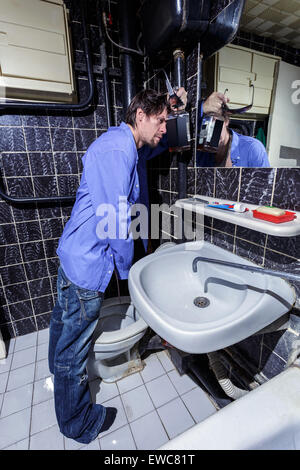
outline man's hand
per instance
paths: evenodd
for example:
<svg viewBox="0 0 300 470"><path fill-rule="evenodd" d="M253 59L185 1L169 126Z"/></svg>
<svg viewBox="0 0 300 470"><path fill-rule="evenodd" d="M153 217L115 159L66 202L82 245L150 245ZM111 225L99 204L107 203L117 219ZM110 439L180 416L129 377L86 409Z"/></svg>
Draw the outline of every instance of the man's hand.
<svg viewBox="0 0 300 470"><path fill-rule="evenodd" d="M223 93L217 92L213 92L205 101L203 104L203 112L204 114L215 115L220 117L223 115L222 110L222 104L225 103L225 104L229 102L230 100Z"/></svg>
<svg viewBox="0 0 300 470"><path fill-rule="evenodd" d="M182 87L181 87L177 89L175 88L174 90L176 94L181 100L183 103L183 105L177 108L173 106L176 104L175 99L174 101L169 99L169 93L168 95L168 99L170 102L170 106L173 112L183 111L184 110L187 104L187 94L186 90Z"/></svg>

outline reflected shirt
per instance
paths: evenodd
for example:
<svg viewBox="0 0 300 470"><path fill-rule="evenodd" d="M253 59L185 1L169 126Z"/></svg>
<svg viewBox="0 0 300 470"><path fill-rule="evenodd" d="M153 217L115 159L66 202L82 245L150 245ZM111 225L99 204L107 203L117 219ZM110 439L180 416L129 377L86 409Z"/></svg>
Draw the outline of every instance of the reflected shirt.
<svg viewBox="0 0 300 470"><path fill-rule="evenodd" d="M232 136L230 155L233 167L270 167L268 156L264 146L259 140L252 137L241 135L230 129ZM202 152L198 151L196 155L196 164L200 167L215 167L214 153Z"/></svg>

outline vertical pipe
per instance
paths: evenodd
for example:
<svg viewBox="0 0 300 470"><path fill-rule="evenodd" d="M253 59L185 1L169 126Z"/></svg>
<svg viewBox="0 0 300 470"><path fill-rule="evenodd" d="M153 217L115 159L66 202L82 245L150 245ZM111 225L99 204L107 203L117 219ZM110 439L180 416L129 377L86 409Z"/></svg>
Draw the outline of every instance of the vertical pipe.
<svg viewBox="0 0 300 470"><path fill-rule="evenodd" d="M109 83L107 67L107 56L106 49L105 40L103 32L103 25L102 20L103 16L103 9L102 0L100 0L99 5L99 30L100 46L102 77L103 75L104 94L106 111L107 121L107 127L112 126L111 107L111 102L109 88Z"/></svg>
<svg viewBox="0 0 300 470"><path fill-rule="evenodd" d="M136 41L135 26L136 16L135 3L131 0L121 0L119 4L120 32L120 39L123 47L136 48ZM126 111L132 99L136 93L134 59L132 53L121 49L120 55L121 54L123 78L123 115L125 118Z"/></svg>
<svg viewBox="0 0 300 470"><path fill-rule="evenodd" d="M174 75L174 82L175 86L182 87L186 88L185 71L185 66L184 55L183 50L177 49L173 52L174 62L174 67L173 71ZM178 198L182 199L186 197L187 189L187 165L185 156L183 152L177 152L178 170Z"/></svg>

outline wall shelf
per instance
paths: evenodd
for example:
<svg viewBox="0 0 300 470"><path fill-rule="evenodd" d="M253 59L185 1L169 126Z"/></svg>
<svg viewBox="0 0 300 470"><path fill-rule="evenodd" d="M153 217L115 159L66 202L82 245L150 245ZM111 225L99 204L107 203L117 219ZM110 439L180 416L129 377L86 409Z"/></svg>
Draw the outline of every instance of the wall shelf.
<svg viewBox="0 0 300 470"><path fill-rule="evenodd" d="M242 213L232 211L206 207L205 204L190 198L176 200L176 206L188 211L192 211L227 222L271 235L282 237L292 237L300 234L300 212L294 211L297 217L292 221L277 224L259 219L253 217L252 210L257 209L258 205L243 203L249 210L249 211ZM215 202L222 204L235 204L238 202L198 195L194 197L206 200L208 204Z"/></svg>

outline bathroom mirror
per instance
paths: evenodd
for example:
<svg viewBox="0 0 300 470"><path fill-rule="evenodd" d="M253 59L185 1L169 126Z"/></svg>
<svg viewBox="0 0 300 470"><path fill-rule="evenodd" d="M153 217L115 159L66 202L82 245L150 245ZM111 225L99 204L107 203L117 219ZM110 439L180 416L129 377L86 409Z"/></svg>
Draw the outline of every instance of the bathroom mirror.
<svg viewBox="0 0 300 470"><path fill-rule="evenodd" d="M202 97L208 97L212 91L224 92L227 88L226 96L230 99L229 108L238 108L251 104L252 92L251 84L255 87L253 107L245 113L230 116L229 128L232 139L232 147L233 162L228 156L230 152L230 140L224 153L227 158L222 158L218 149L218 157L213 153L197 151L196 166L200 167L241 166L252 167L265 166L262 159L261 164L257 164L258 160L244 155L248 146L247 139L241 139L244 144L239 149L239 134L252 137L260 141L265 148L270 167L300 167L300 65L299 58L300 38L299 34L300 20L300 5L290 0L272 2L268 1L246 0L238 32L232 43L224 47L211 57L203 60L203 82ZM200 132L202 123L198 118L198 137Z"/></svg>

